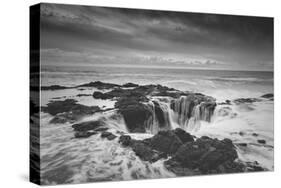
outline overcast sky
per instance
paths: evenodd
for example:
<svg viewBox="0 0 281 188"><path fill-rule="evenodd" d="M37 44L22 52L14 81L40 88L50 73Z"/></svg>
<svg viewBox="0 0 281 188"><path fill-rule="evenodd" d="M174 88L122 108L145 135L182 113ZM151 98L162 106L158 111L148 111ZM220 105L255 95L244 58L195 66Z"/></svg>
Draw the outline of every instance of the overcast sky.
<svg viewBox="0 0 281 188"><path fill-rule="evenodd" d="M81 6L43 4L41 7L41 57L43 65L75 65L82 66L86 65L107 66L160 66L217 69L262 70L273 70L273 18L253 17L231 16L222 15L159 11Z"/></svg>

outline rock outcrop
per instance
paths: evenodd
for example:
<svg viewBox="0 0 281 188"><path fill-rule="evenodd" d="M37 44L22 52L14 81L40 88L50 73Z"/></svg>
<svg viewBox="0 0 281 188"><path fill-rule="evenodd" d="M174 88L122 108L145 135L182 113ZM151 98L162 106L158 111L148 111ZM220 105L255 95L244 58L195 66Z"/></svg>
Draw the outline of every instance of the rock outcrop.
<svg viewBox="0 0 281 188"><path fill-rule="evenodd" d="M135 140L127 135L120 136L119 141L122 146L131 148L139 158L145 161L154 162L160 159L169 157L169 160L165 161L166 168L171 171L180 176L200 174L206 174L229 173L251 171L262 171L266 169L260 167L258 163L243 163L238 161L238 155L234 145L230 139L226 139L220 140L211 138L204 136L195 140L193 136L181 129L175 129L177 130L161 131L149 139L139 140Z"/></svg>
<svg viewBox="0 0 281 188"><path fill-rule="evenodd" d="M63 101L52 101L48 103L46 107L41 107L41 111L48 113L54 116L56 116L49 122L52 123L62 123L71 122L71 123L79 120L83 117L100 111L100 108L97 106L87 106L80 104L78 104L76 100L72 99L67 99Z"/></svg>

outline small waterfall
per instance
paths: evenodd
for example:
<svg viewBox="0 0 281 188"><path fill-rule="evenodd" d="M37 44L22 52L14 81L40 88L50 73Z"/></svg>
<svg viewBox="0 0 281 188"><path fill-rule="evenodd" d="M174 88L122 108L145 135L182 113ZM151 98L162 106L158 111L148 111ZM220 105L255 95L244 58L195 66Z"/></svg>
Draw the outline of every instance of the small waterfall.
<svg viewBox="0 0 281 188"><path fill-rule="evenodd" d="M187 125L190 117L191 117L192 113L192 111L195 105L196 105L196 101L193 100L189 97L185 96L181 96L179 99L172 101L171 105L170 105L172 110L175 112L175 118L174 118L178 125L179 125L182 127L188 126Z"/></svg>
<svg viewBox="0 0 281 188"><path fill-rule="evenodd" d="M216 104L214 101L208 101L204 98L193 95L183 96L177 99L161 98L153 98L144 104L149 112L148 118L144 120L144 124L145 132L152 134L157 134L161 130L169 130L179 128L179 127L185 130L190 131L197 131L200 127L200 121L205 121L210 122L213 115Z"/></svg>
<svg viewBox="0 0 281 188"><path fill-rule="evenodd" d="M188 124L184 129L190 132L192 131L196 131L195 132L200 129L201 124L200 123L201 116L200 109L200 103L198 106L197 104L193 110L192 115L192 116L188 122Z"/></svg>
<svg viewBox="0 0 281 188"><path fill-rule="evenodd" d="M205 121L210 122L216 106L216 103L212 101L210 102L206 102L201 101L197 98L192 95L188 96L182 96L178 99L171 102L171 108L174 112L174 119L178 124L180 127L188 131L194 131L199 130L200 126L200 121Z"/></svg>
<svg viewBox="0 0 281 188"><path fill-rule="evenodd" d="M153 100L146 103L146 104L149 109L150 109L152 116L145 121L146 132L153 134L155 134L161 130L168 130L172 129L174 124L171 121L171 114L169 104L162 102L158 100Z"/></svg>

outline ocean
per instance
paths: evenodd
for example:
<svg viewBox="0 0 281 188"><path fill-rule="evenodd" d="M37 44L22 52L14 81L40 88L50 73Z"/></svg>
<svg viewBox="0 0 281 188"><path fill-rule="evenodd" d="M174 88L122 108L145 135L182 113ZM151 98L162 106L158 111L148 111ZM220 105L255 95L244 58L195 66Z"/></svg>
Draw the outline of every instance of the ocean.
<svg viewBox="0 0 281 188"><path fill-rule="evenodd" d="M73 130L70 123L60 124L50 124L51 115L41 112L41 127L40 131L41 145L42 178L44 183L76 183L109 180L120 180L176 177L173 173L168 171L161 160L151 164L140 160L130 149L121 147L117 141L106 141L97 134L85 139L73 139ZM209 70L200 70L181 68L137 67L82 66L78 67L50 67L44 66L41 70L41 86L55 85L74 86L94 81L99 81L118 84L124 84L130 82L142 85L149 84L158 84L184 91L198 92L215 98L218 103L228 100L232 100L240 98L259 98L266 93L274 93L273 80L273 72L251 71ZM270 170L274 170L274 121L274 102L270 100L263 100L259 102L227 106L223 105L217 107L210 122L203 121L196 125L196 129L185 129L196 136L207 136L220 139L229 138L236 144L239 160L252 162L256 161L262 166ZM76 98L77 94L91 94L98 89L89 88L84 90L71 89L55 91L41 91L41 106L45 106L50 100L61 98L73 98L78 100L80 104L114 107L114 101L95 99L91 96ZM112 132L127 131L125 123L121 120L115 122L107 121ZM148 138L153 136L149 133L129 133L133 138L138 139ZM86 117L83 121L97 119L101 117L101 114ZM257 139L264 139L267 144L258 144ZM53 174L64 172L64 176L59 178ZM240 143L246 143L248 147L239 147ZM128 164L134 167L128 169ZM107 114L102 114L106 118ZM254 138L253 134L258 135ZM224 113L226 108L228 112Z"/></svg>
<svg viewBox="0 0 281 188"><path fill-rule="evenodd" d="M134 67L124 66L120 67L114 66L115 67L105 66L71 66L50 67L46 66L41 69L41 85L45 86L52 85L58 85L73 86L94 81L100 81L119 84L122 84L130 82L143 85L146 84L159 84L163 85L184 91L189 91L200 92L215 97L219 100L232 99L244 97L258 97L265 93L273 93L273 72L253 71L212 70L204 70L180 68L142 67Z"/></svg>

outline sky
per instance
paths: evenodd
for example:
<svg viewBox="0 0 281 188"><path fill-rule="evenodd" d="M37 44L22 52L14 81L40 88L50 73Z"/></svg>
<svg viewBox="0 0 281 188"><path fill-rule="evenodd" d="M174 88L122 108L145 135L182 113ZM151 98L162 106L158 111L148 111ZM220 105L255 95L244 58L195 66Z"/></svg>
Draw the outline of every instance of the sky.
<svg viewBox="0 0 281 188"><path fill-rule="evenodd" d="M260 70L273 71L273 18L257 17L209 14L165 11L151 10L111 8L90 6L79 6L55 4L41 4L41 64L50 66L138 66L191 68L202 69L252 70Z"/></svg>

